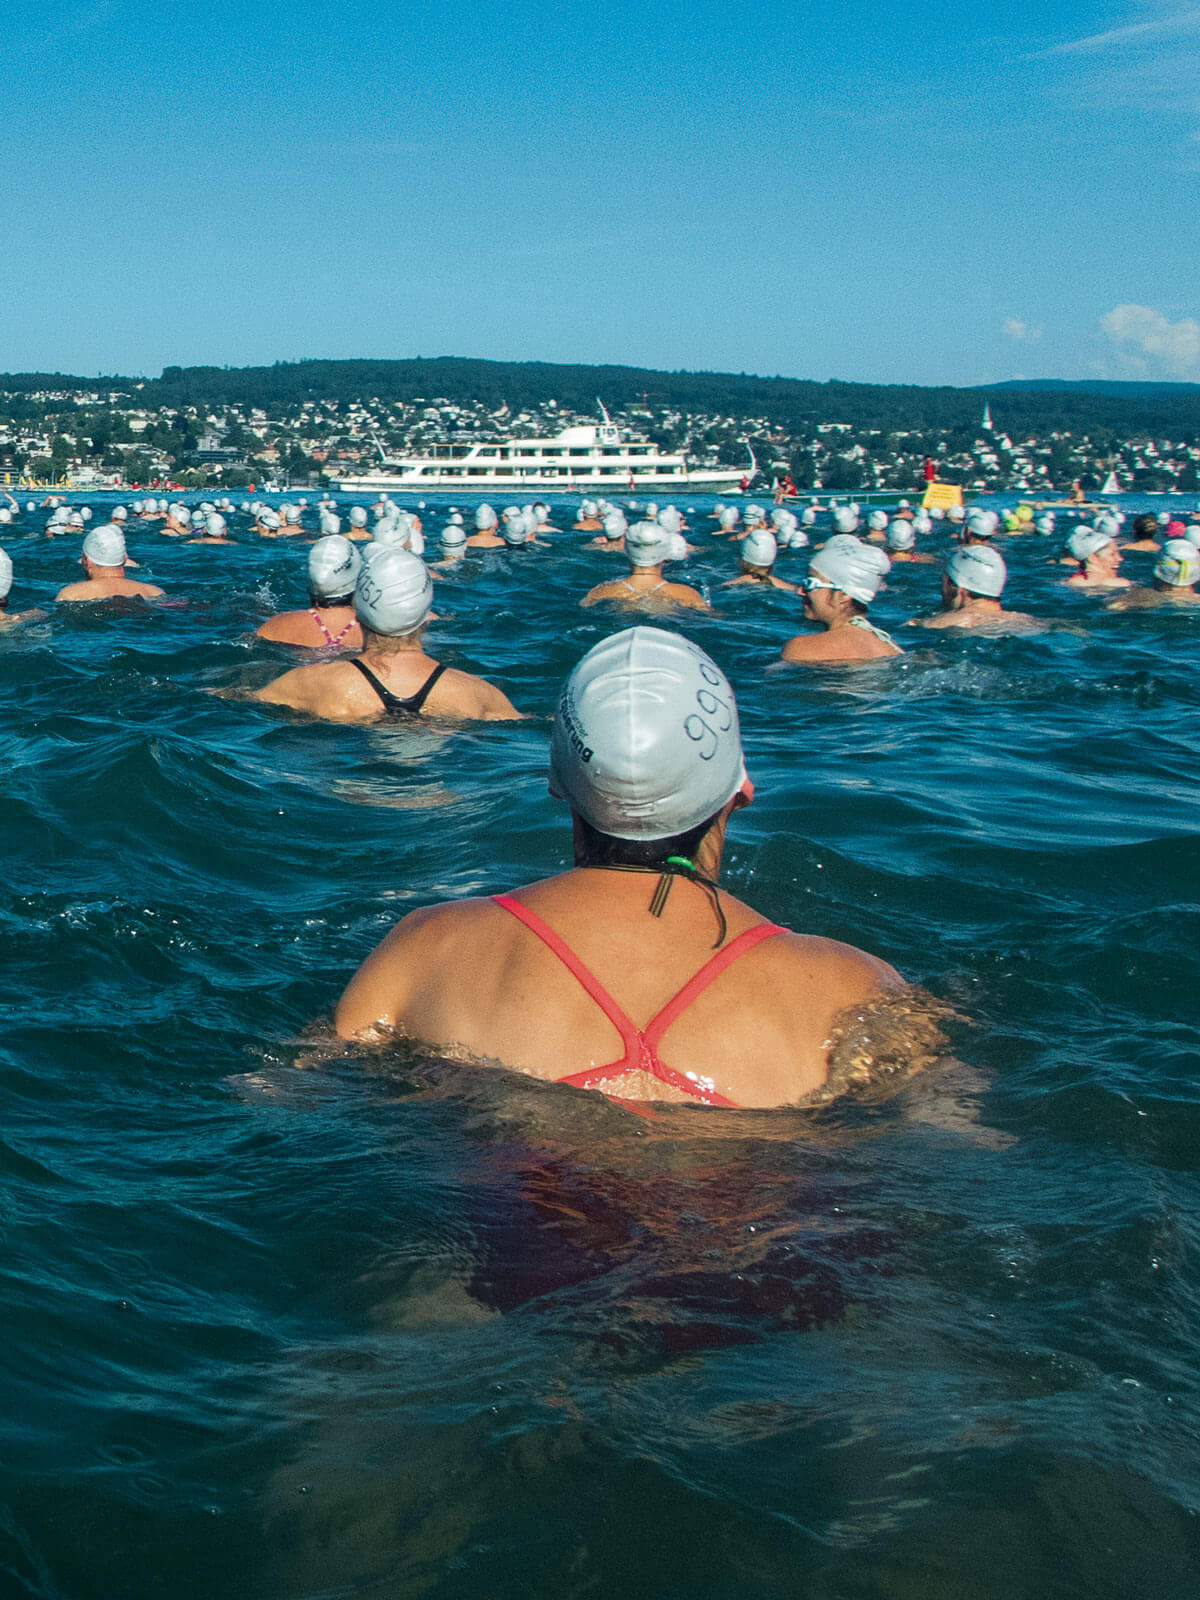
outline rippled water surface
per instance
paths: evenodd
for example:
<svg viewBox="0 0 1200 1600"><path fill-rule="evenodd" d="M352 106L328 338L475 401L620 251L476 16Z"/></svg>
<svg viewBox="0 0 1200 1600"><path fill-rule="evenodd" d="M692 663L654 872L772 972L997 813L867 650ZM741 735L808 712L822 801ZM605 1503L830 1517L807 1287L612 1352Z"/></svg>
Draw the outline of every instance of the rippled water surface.
<svg viewBox="0 0 1200 1600"><path fill-rule="evenodd" d="M779 668L778 647L799 625L794 597L717 589L733 558L706 537L683 577L710 587L719 609L684 624L733 680L758 801L733 824L726 881L771 918L871 948L956 1009L952 1060L882 1104L748 1114L684 1109L639 1119L595 1095L402 1053L354 1051L328 1042L331 1007L360 960L400 914L432 900L511 886L565 865L569 830L544 781L556 687L585 648L629 619L575 602L620 565L562 533L550 549L475 556L438 587L433 653L497 681L532 720L447 730L317 725L232 697L293 664L287 650L250 639L264 615L302 601L303 550L250 539L235 516L236 548L188 547L135 528L130 551L182 607L84 606L0 636L0 928L7 1024L0 1038L3 1397L0 1425L0 1593L51 1597L814 1596L827 1600L1186 1596L1199 1593L1200 855L1197 809L1200 614L1104 612L1095 598L1062 589L1045 540L1009 540L1010 603L1056 620L1041 636L990 639L906 631L904 659L856 669ZM47 602L74 574L75 541L38 538L43 518L25 517L1 539L15 561L14 609ZM872 614L887 628L935 605L937 567L898 566ZM1152 558L1131 555L1124 570L1145 581Z"/></svg>

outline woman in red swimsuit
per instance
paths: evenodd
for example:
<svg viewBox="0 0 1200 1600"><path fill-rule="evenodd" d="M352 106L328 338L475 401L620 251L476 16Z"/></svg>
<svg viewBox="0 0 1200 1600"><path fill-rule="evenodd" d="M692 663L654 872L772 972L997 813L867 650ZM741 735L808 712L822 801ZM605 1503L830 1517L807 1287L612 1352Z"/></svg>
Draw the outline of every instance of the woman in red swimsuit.
<svg viewBox="0 0 1200 1600"><path fill-rule="evenodd" d="M651 627L636 627L606 639L579 662L560 699L551 748L550 788L573 810L574 867L506 895L436 904L405 917L362 965L339 1002L335 1026L342 1037L376 1038L389 1029L483 1064L498 1064L621 1099L764 1107L796 1102L821 1087L828 1073L827 1043L838 1015L901 981L889 965L845 944L781 930L718 886L726 825L754 794L744 769L734 694L720 669L692 642Z"/></svg>

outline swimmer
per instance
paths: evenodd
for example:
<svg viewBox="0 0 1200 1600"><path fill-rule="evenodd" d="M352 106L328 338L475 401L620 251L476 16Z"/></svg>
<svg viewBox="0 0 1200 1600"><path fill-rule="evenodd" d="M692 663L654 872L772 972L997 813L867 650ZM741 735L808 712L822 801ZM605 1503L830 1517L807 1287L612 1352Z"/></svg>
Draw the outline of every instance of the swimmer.
<svg viewBox="0 0 1200 1600"><path fill-rule="evenodd" d="M886 536L889 525L889 519L886 512L877 509L870 512L868 518L868 542L878 544L886 544L887 540Z"/></svg>
<svg viewBox="0 0 1200 1600"><path fill-rule="evenodd" d="M631 571L628 577L596 586L579 603L586 608L609 599L629 606L670 605L699 609L708 609L707 603L697 590L687 585L667 581L662 575L662 565L673 557L672 543L675 536L656 522L640 521L630 527L624 539L625 552L630 560Z"/></svg>
<svg viewBox="0 0 1200 1600"><path fill-rule="evenodd" d="M625 513L616 508L610 508L603 517L601 536L587 543L584 549L602 549L610 553L623 553L625 549L625 541L628 525Z"/></svg>
<svg viewBox="0 0 1200 1600"><path fill-rule="evenodd" d="M148 599L161 597L164 591L157 586L129 579L124 575L128 560L122 531L117 525L107 524L92 529L84 539L80 561L88 575L86 580L65 586L56 594L56 600L62 602L84 602L123 597Z"/></svg>
<svg viewBox="0 0 1200 1600"><path fill-rule="evenodd" d="M505 542L497 530L498 519L494 510L489 504L481 504L474 513L475 533L469 536L466 541L467 547L484 548L502 548Z"/></svg>
<svg viewBox="0 0 1200 1600"><path fill-rule="evenodd" d="M1067 549L1078 564L1078 570L1063 581L1068 586L1093 590L1125 589L1132 587L1131 580L1118 575L1123 555L1114 535L1094 529L1078 528L1067 539Z"/></svg>
<svg viewBox="0 0 1200 1600"><path fill-rule="evenodd" d="M177 503L168 506L161 532L165 535L173 537L184 537L190 534L191 530L190 514L185 506Z"/></svg>
<svg viewBox="0 0 1200 1600"><path fill-rule="evenodd" d="M884 551L859 541L853 534L835 536L813 556L808 576L802 584L805 619L820 623L824 632L796 636L785 643L780 654L785 661L829 663L864 661L902 654L894 639L868 621L867 610L891 564Z"/></svg>
<svg viewBox="0 0 1200 1600"><path fill-rule="evenodd" d="M454 719L505 720L521 716L499 689L474 675L440 664L423 650L423 640L431 610L432 578L422 559L397 547L384 547L362 564L354 595L354 611L363 631L363 656L296 668L256 692L255 699L289 707L326 720L358 722L380 718L411 719L421 715Z"/></svg>
<svg viewBox="0 0 1200 1600"><path fill-rule="evenodd" d="M764 586L795 593L797 585L788 583L774 575L772 569L777 556L778 546L775 536L765 528L760 527L751 531L741 544L740 555L741 576L724 582L723 588L748 585Z"/></svg>
<svg viewBox="0 0 1200 1600"><path fill-rule="evenodd" d="M550 752L550 789L572 812L574 866L503 896L436 903L407 915L364 962L338 1003L335 1026L340 1037L370 1040L394 1032L457 1056L629 1100L748 1107L782 1106L820 1092L830 1076L829 1042L841 1014L893 990L903 981L889 964L844 943L780 929L718 886L726 829L733 814L754 798L743 761L734 695L722 672L696 644L660 629L642 626L625 630L596 645L575 668L560 697Z"/></svg>
<svg viewBox="0 0 1200 1600"><path fill-rule="evenodd" d="M590 531L595 532L601 530L603 526L597 503L586 499L581 504L577 517L573 525L574 531Z"/></svg>
<svg viewBox="0 0 1200 1600"><path fill-rule="evenodd" d="M355 542L370 539L368 528L368 514L365 508L358 506L352 506L348 514L348 528L345 536Z"/></svg>
<svg viewBox="0 0 1200 1600"><path fill-rule="evenodd" d="M203 531L199 536L186 540L188 544L229 545L235 543L229 537L225 518L219 513L214 512L207 515L202 526Z"/></svg>
<svg viewBox="0 0 1200 1600"><path fill-rule="evenodd" d="M1200 550L1189 539L1169 539L1163 546L1153 571L1152 587L1136 588L1110 602L1107 609L1120 610L1181 604L1190 606L1200 602L1196 589L1200 576Z"/></svg>
<svg viewBox="0 0 1200 1600"><path fill-rule="evenodd" d="M886 544L888 554L893 565L907 563L930 564L935 558L928 553L919 552L916 548L917 529L914 521L909 521L898 516L887 529Z"/></svg>
<svg viewBox="0 0 1200 1600"><path fill-rule="evenodd" d="M281 534L281 520L280 515L269 507L264 506L259 508L252 531L258 533L260 537L269 538L279 538Z"/></svg>
<svg viewBox="0 0 1200 1600"><path fill-rule="evenodd" d="M273 642L308 648L339 648L357 650L363 647L363 634L353 608L354 591L362 562L360 554L344 536L334 535L317 540L309 551L307 567L310 608L282 613L268 619L256 629L257 636Z"/></svg>
<svg viewBox="0 0 1200 1600"><path fill-rule="evenodd" d="M1132 524L1133 540L1126 543L1123 548L1128 551L1155 553L1160 550L1161 546L1156 536L1159 530L1159 520L1155 513L1144 513L1135 517Z"/></svg>
<svg viewBox="0 0 1200 1600"><path fill-rule="evenodd" d="M0 631L45 618L47 614L43 609L33 609L23 612L10 612L8 608L14 572L11 558L4 549L0 549Z"/></svg>
<svg viewBox="0 0 1200 1600"><path fill-rule="evenodd" d="M995 635L1041 631L1046 624L1028 614L1006 611L1001 607L1001 598L1007 577L1007 568L999 552L984 544L964 544L951 553L942 577L942 611L929 617L912 619L908 625L930 628L974 629Z"/></svg>

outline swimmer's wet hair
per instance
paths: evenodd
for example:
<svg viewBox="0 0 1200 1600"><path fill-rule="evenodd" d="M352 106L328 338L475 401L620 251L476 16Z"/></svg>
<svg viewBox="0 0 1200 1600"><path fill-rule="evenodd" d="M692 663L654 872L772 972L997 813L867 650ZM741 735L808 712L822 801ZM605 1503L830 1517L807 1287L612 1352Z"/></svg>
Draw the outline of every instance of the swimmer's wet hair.
<svg viewBox="0 0 1200 1600"><path fill-rule="evenodd" d="M719 812L686 832L669 838L649 840L622 839L600 832L578 814L574 813L580 832L580 842L577 850L576 865L580 867L629 865L651 867L663 866L671 856L691 858Z"/></svg>

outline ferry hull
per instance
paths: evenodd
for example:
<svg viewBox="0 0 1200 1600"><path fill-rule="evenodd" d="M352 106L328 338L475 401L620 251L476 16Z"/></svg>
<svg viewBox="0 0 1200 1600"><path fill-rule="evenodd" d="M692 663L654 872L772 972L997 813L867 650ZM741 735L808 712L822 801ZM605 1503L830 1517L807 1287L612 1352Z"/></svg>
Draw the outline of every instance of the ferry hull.
<svg viewBox="0 0 1200 1600"><path fill-rule="evenodd" d="M577 495L584 494L620 496L653 490L658 493L681 492L727 494L736 492L747 473L739 470L679 473L635 472L627 476L580 474L572 476L531 472L523 475L465 476L460 473L427 471L401 474L378 473L332 478L333 487L347 493L405 493L448 492L497 497L519 495L532 491Z"/></svg>

